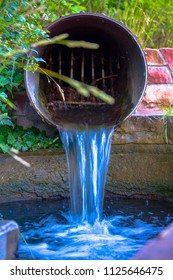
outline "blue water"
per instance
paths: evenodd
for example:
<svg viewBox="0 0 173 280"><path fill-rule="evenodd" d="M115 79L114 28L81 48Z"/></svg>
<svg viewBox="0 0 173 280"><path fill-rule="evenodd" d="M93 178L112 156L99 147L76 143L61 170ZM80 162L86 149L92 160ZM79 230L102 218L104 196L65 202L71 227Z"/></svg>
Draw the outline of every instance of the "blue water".
<svg viewBox="0 0 173 280"><path fill-rule="evenodd" d="M48 259L79 260L111 259L115 260L132 258L136 252L140 250L143 246L150 238L154 238L161 230L173 220L173 209L172 204L139 200L117 200L116 197L110 196L104 201L104 191L108 166L113 128L101 129L94 130L86 128L87 130L61 131L61 135L66 151L68 165L70 194L70 201L45 201L15 202L0 205L0 213L3 219L13 219L19 224L21 235L21 240L17 259L37 259L41 260Z"/></svg>
<svg viewBox="0 0 173 280"><path fill-rule="evenodd" d="M173 208L171 203L165 202L138 200L118 199L114 197L107 198L104 204L102 221L96 221L94 225L84 222L79 224L71 221L70 208L70 200L54 201L31 201L4 203L0 205L0 212L4 219L13 219L19 224L21 233L21 238L18 255L17 259L62 260L79 260L100 260L104 259L117 260L130 259L140 250L149 239L153 238L166 226L173 221Z"/></svg>
<svg viewBox="0 0 173 280"><path fill-rule="evenodd" d="M104 129L105 128L92 129L87 126L85 130L64 130L60 131L61 138L65 148L68 166L69 182L70 191L71 211L71 215L74 223L80 223L85 221L93 225L96 221L101 221L102 217L102 213L104 194L104 188L105 186L109 160L111 143L111 140L113 132L113 127Z"/></svg>

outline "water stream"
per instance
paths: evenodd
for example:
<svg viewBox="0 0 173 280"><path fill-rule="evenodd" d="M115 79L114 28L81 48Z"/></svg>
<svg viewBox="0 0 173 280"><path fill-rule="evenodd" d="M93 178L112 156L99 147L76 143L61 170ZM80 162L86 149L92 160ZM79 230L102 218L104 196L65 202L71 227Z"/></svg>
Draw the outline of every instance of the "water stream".
<svg viewBox="0 0 173 280"><path fill-rule="evenodd" d="M94 224L97 221L101 221L102 217L102 213L104 194L104 188L105 186L109 160L111 143L112 134L114 129L113 127L106 128L90 129L87 125L85 130L61 130L60 132L61 138L65 148L68 166L69 178L70 191L71 207L71 213L72 221L76 223L87 222L90 224Z"/></svg>
<svg viewBox="0 0 173 280"><path fill-rule="evenodd" d="M172 204L166 203L150 202L143 200L119 200L115 197L111 196L104 199L104 190L110 154L111 140L113 132L113 128L102 128L95 130L90 129L86 126L86 130L61 130L60 133L66 152L68 165L70 192L70 207L69 200L55 201L37 201L0 203L0 217L4 219L14 219L19 225L21 233L21 242L20 242L18 259L33 259L48 260L52 259L69 260L87 260L96 260L111 259L115 260L132 258L137 251L141 249L148 239L155 237L162 229L172 221L173 217L173 211Z"/></svg>

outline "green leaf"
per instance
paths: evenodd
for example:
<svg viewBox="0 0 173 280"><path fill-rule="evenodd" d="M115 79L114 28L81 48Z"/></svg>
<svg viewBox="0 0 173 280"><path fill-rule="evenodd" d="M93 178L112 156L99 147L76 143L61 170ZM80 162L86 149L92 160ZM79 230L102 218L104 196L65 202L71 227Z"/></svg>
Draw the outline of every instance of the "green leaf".
<svg viewBox="0 0 173 280"><path fill-rule="evenodd" d="M34 48L40 46L44 46L52 44L57 43L61 40L63 40L69 37L70 36L66 33L64 34L62 34L54 37L50 39L51 38L41 40L37 42L32 44L31 46Z"/></svg>
<svg viewBox="0 0 173 280"><path fill-rule="evenodd" d="M28 147L26 144L27 143L23 143L21 146L20 150L23 152L28 151L29 148Z"/></svg>
<svg viewBox="0 0 173 280"><path fill-rule="evenodd" d="M2 135L0 135L0 144L5 144L5 137Z"/></svg>
<svg viewBox="0 0 173 280"><path fill-rule="evenodd" d="M11 90L11 84L7 84L5 88L6 90L10 92Z"/></svg>
<svg viewBox="0 0 173 280"><path fill-rule="evenodd" d="M8 133L7 142L9 144L13 145L15 143L15 139L12 133Z"/></svg>
<svg viewBox="0 0 173 280"><path fill-rule="evenodd" d="M46 75L51 78L51 77L58 78L67 83L76 89L78 92L86 97L88 97L90 93L104 101L106 103L111 105L114 104L115 101L113 97L107 94L101 90L93 86L90 86L86 84L80 82L76 80L72 79L68 77L55 72L50 70L39 67L37 71Z"/></svg>
<svg viewBox="0 0 173 280"><path fill-rule="evenodd" d="M23 23L27 22L26 21L25 17L20 15L18 18L18 20L22 22Z"/></svg>
<svg viewBox="0 0 173 280"><path fill-rule="evenodd" d="M2 101L11 107L11 108L16 109L16 106L8 99L6 94L3 92L1 93L0 94L0 100Z"/></svg>
<svg viewBox="0 0 173 280"><path fill-rule="evenodd" d="M6 138L8 134L8 133L11 129L11 127L5 126L0 126L0 135Z"/></svg>
<svg viewBox="0 0 173 280"><path fill-rule="evenodd" d="M30 148L32 147L33 143L32 141L26 141L27 146Z"/></svg>
<svg viewBox="0 0 173 280"><path fill-rule="evenodd" d="M9 149L9 146L6 144L4 144L0 143L0 149L4 152L2 153L7 153Z"/></svg>
<svg viewBox="0 0 173 280"><path fill-rule="evenodd" d="M1 114L0 117L0 125L4 125L13 126L13 124L9 117L7 113L3 113L5 114Z"/></svg>
<svg viewBox="0 0 173 280"><path fill-rule="evenodd" d="M41 58L38 58L34 57L35 61L38 62L45 62L46 64L46 61Z"/></svg>
<svg viewBox="0 0 173 280"><path fill-rule="evenodd" d="M24 74L22 73L18 73L18 74L14 76L13 81L18 84L20 85L21 83L24 79Z"/></svg>
<svg viewBox="0 0 173 280"><path fill-rule="evenodd" d="M11 108L16 109L16 106L8 99L7 98L6 102Z"/></svg>
<svg viewBox="0 0 173 280"><path fill-rule="evenodd" d="M1 92L0 95L0 100L1 98L3 102L5 100L6 103L7 94L3 92Z"/></svg>
<svg viewBox="0 0 173 280"><path fill-rule="evenodd" d="M8 151L9 147L6 143L5 138L4 136L0 135L0 149L5 153Z"/></svg>
<svg viewBox="0 0 173 280"><path fill-rule="evenodd" d="M95 43L85 42L87 41L82 41L66 40L61 40L57 42L59 43L58 44L64 45L70 48L79 48L94 49L98 49L99 47L99 45Z"/></svg>
<svg viewBox="0 0 173 280"><path fill-rule="evenodd" d="M9 82L9 79L3 76L0 76L0 86L2 87L6 86Z"/></svg>
<svg viewBox="0 0 173 280"><path fill-rule="evenodd" d="M115 101L113 97L100 90L99 90L96 88L92 86L88 86L88 88L92 94L98 98L99 98L105 102L109 104L114 104Z"/></svg>

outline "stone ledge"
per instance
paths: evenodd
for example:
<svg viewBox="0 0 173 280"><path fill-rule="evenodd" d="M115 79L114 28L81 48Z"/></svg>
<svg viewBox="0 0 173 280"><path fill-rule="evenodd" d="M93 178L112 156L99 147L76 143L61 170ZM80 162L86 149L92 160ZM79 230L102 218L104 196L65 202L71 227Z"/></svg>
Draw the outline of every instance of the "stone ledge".
<svg viewBox="0 0 173 280"><path fill-rule="evenodd" d="M122 123L121 126L117 127L113 135L113 144L127 144L131 143L138 144L165 144L164 123L164 121L163 116L158 116L152 115L154 116L147 115L149 116L143 115L132 115L132 116Z"/></svg>
<svg viewBox="0 0 173 280"><path fill-rule="evenodd" d="M135 144L112 144L112 148L106 186L106 195L114 194L118 196L134 198L160 199L173 200L173 185L172 187L173 177L172 167L173 165L173 145ZM0 202L20 200L57 199L69 197L68 179L66 158L64 150L62 148L61 150L32 152L22 153L21 156L32 165L28 168L15 161L12 157L1 154L0 159L1 163L0 168Z"/></svg>
<svg viewBox="0 0 173 280"><path fill-rule="evenodd" d="M107 190L119 196L119 195L134 198L160 199L164 199L173 200L173 184L172 186L173 178L172 166L173 164L173 145L151 145L127 144L125 145L112 145L112 154L110 159L110 163L108 172L107 183Z"/></svg>

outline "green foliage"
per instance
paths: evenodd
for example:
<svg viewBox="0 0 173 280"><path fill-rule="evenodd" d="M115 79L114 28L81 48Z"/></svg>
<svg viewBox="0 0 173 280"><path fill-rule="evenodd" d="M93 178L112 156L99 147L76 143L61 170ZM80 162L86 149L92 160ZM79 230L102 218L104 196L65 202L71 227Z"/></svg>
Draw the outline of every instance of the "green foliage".
<svg viewBox="0 0 173 280"><path fill-rule="evenodd" d="M0 92L0 126L4 125L13 126L13 124L8 114L8 111L7 106L11 107L11 108L15 109L15 105L8 99L6 94L4 92Z"/></svg>
<svg viewBox="0 0 173 280"><path fill-rule="evenodd" d="M166 144L170 143L169 142L169 136L168 121L169 116L172 116L173 114L173 105L169 104L160 104L159 106L162 111L164 115L163 117L164 125L164 135Z"/></svg>
<svg viewBox="0 0 173 280"><path fill-rule="evenodd" d="M42 131L42 132L38 129L34 127L26 129L22 127L17 125L13 128L4 125L0 127L0 150L4 152L4 153L8 152L11 148L13 148L19 151L25 152L26 151L35 151L41 149L45 149L49 148L53 149L62 147L61 141L58 134L55 139L47 136L45 131Z"/></svg>
<svg viewBox="0 0 173 280"><path fill-rule="evenodd" d="M24 77L23 72L23 67L26 62L26 54L24 55L30 48L30 44L36 40L42 38L46 38L47 34L46 30L42 27L41 22L40 15L37 10L42 10L41 7L42 1L26 1L12 0L6 1L0 0L0 11L1 9L0 18L0 127L3 125L14 126L10 118L10 112L9 108L15 109L15 107L11 101L7 97L10 92L11 96L16 90L22 89ZM0 145L4 147L1 137Z"/></svg>
<svg viewBox="0 0 173 280"><path fill-rule="evenodd" d="M114 9L115 16L113 17L118 20L123 22L138 38L143 47L151 47L155 48L172 46L173 40L172 34L173 30L173 0L166 1L164 0L155 1L149 0L126 0L121 2L121 7L117 10ZM111 9L110 14L113 13Z"/></svg>
<svg viewBox="0 0 173 280"><path fill-rule="evenodd" d="M173 43L173 0L160 0L156 1L150 0L96 0L77 0L75 1L61 1L64 5L62 9L58 9L60 12L60 14L67 14L76 12L76 7L80 6L80 10L88 12L104 13L109 16L123 23L138 37L141 44L143 48L148 47L156 48L165 47L172 47ZM73 2L73 8L71 7Z"/></svg>
<svg viewBox="0 0 173 280"><path fill-rule="evenodd" d="M13 90L16 91L20 89L25 89L23 88L22 88L24 77L23 71L19 71L19 69L15 64L15 59L12 63L12 65L9 64L4 67L0 73L0 93L6 91L4 92L9 92L12 94L13 94ZM0 70L3 66L2 63L1 65L0 63Z"/></svg>

